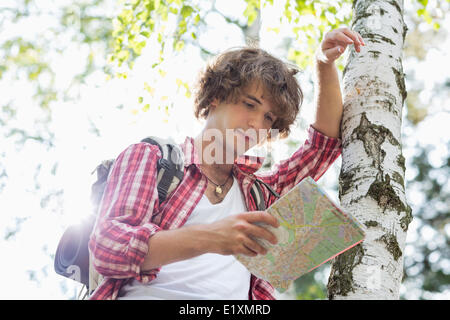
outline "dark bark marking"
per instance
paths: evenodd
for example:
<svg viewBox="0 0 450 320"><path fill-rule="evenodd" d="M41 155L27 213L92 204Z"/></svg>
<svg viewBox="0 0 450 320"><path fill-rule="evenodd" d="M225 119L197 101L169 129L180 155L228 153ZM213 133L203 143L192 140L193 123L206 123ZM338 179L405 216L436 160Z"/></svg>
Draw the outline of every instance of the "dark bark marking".
<svg viewBox="0 0 450 320"><path fill-rule="evenodd" d="M367 221L364 223L366 226L367 227L377 227L379 225L377 221L376 221L371 220Z"/></svg>
<svg viewBox="0 0 450 320"><path fill-rule="evenodd" d="M379 56L381 52L379 51L371 50L367 51L372 55L373 58L378 59Z"/></svg>
<svg viewBox="0 0 450 320"><path fill-rule="evenodd" d="M375 241L380 241L384 243L386 245L386 249L391 253L395 261L397 261L402 255L402 251L399 246L398 242L396 238L393 234L386 234L384 235Z"/></svg>
<svg viewBox="0 0 450 320"><path fill-rule="evenodd" d="M396 146L400 146L400 143L394 137L390 130L382 126L372 124L368 119L365 112L363 112L361 118L359 126L355 128L352 134L355 138L362 141L364 145L364 148L368 156L374 159L373 162L373 166L380 169L381 162L383 161L385 153L381 152L381 145L387 138L391 144Z"/></svg>
<svg viewBox="0 0 450 320"><path fill-rule="evenodd" d="M400 224L403 230L407 230L408 226L412 219L411 210L409 206L403 203L395 191L391 184L391 177L387 174L383 174L382 163L386 154L381 148L386 139L394 146L400 146L400 143L395 138L388 128L370 123L365 112L363 112L359 126L352 131L352 136L363 142L365 151L369 157L373 159L372 165L378 170L374 181L369 188L366 195L374 199L384 212L388 209L395 210L399 214L405 211L405 216L400 220ZM352 173L343 173L340 178L340 182L343 186L342 192L353 186ZM392 179L404 186L404 181L402 177L399 173L394 173ZM397 162L404 170L404 157L400 154L397 158Z"/></svg>
<svg viewBox="0 0 450 320"><path fill-rule="evenodd" d="M397 172L394 172L392 175L392 179L396 182L400 184L403 188L405 187L404 184L404 180L402 176Z"/></svg>
<svg viewBox="0 0 450 320"><path fill-rule="evenodd" d="M407 93L405 85L405 74L404 74L400 63L400 70L398 70L394 68L392 68L393 71L395 76L395 80L398 88L402 97L402 106L407 96Z"/></svg>
<svg viewBox="0 0 450 320"><path fill-rule="evenodd" d="M405 163L405 159L402 154L401 154L397 156L397 163L400 168L402 168L403 172L407 171L406 170Z"/></svg>
<svg viewBox="0 0 450 320"><path fill-rule="evenodd" d="M360 264L364 255L364 249L362 248L362 244L358 244L358 245L346 251L335 258L331 271L328 283L327 285L328 297L332 301L335 295L341 295L346 296L350 291L354 292L354 288L352 286L353 280L353 276L352 272L355 267Z"/></svg>
<svg viewBox="0 0 450 320"><path fill-rule="evenodd" d="M395 45L395 43L390 39L382 35L369 32L365 33L360 33L363 38L366 39L366 38L375 43L380 43L384 42L393 45Z"/></svg>
<svg viewBox="0 0 450 320"><path fill-rule="evenodd" d="M401 8L398 3L394 0L390 0L392 1L388 1L386 2L394 6L401 16L403 16L403 14Z"/></svg>

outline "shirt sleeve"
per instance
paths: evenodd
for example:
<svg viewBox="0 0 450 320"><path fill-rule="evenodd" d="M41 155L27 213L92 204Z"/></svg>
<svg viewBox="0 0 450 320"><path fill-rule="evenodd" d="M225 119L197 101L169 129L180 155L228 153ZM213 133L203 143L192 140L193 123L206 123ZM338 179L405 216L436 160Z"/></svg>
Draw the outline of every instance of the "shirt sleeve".
<svg viewBox="0 0 450 320"><path fill-rule="evenodd" d="M158 147L146 143L132 144L118 156L111 169L99 210L96 225L89 241L89 249L94 268L103 276L120 279L133 278L145 283L155 278L160 268L144 271L140 267L148 251L148 242L150 237L161 229L158 225L151 223L152 214L158 203L158 194L156 186L157 176L157 161L161 154Z"/></svg>
<svg viewBox="0 0 450 320"><path fill-rule="evenodd" d="M281 161L274 166L273 170L259 174L258 177L273 187L280 195L284 194L306 177L310 176L316 181L321 177L341 153L342 147L341 139L329 137L323 134L310 125L308 129L308 137L304 143L290 158Z"/></svg>
<svg viewBox="0 0 450 320"><path fill-rule="evenodd" d="M251 277L250 289L249 296L249 300L275 300L274 291L274 289L272 285L268 282L259 278L258 278L252 274Z"/></svg>

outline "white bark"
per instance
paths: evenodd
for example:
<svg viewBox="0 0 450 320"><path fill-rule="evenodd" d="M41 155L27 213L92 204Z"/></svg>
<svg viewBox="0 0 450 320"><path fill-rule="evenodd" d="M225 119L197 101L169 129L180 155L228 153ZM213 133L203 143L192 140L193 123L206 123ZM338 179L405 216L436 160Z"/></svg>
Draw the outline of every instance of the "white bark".
<svg viewBox="0 0 450 320"><path fill-rule="evenodd" d="M344 110L341 129L343 142L342 165L339 181L340 186L339 195L342 207L356 217L366 228L366 239L362 244L336 258L333 263L328 285L328 295L330 299L398 299L403 270L403 252L408 224L411 220L411 209L406 203L404 187L404 160L401 150L401 119L403 102L406 95L401 57L406 27L403 20L403 0L375 1L360 0L354 2L354 29L362 35L366 44L358 54L352 50L349 54L343 80Z"/></svg>
<svg viewBox="0 0 450 320"><path fill-rule="evenodd" d="M261 22L261 12L259 9L257 17L251 26L247 27L244 31L244 35L246 43L246 45L254 46L255 47L259 47L260 38Z"/></svg>

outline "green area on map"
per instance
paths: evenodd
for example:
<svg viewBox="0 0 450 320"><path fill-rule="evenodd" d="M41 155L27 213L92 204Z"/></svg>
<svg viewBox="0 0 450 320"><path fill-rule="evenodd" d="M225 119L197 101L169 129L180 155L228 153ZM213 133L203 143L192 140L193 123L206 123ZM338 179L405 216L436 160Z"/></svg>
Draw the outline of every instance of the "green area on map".
<svg viewBox="0 0 450 320"><path fill-rule="evenodd" d="M275 228L267 225L263 225L278 237L278 243L274 245L265 240L257 239L259 243L269 250L267 254L250 257L242 255L236 255L236 259L246 266L252 274L271 283L280 292L285 291L295 279L310 271L339 254L349 249L364 239L364 233L360 224L349 214L342 211L325 193L312 178L307 177L269 207L266 211L275 216L280 221L280 228Z"/></svg>

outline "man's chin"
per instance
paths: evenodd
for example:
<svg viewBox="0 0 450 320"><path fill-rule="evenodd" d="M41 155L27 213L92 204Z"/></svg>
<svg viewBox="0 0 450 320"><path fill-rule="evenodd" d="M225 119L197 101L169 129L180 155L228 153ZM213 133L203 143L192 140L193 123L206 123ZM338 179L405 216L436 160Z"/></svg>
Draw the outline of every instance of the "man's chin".
<svg viewBox="0 0 450 320"><path fill-rule="evenodd" d="M226 150L227 154L226 159L226 163L224 164L233 164L235 160L246 153L249 149L250 148L238 148L235 146L228 146L227 144L227 148Z"/></svg>

